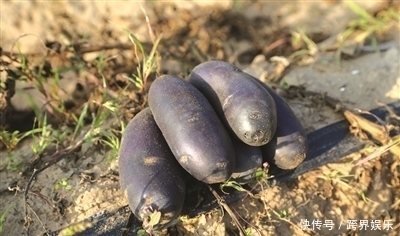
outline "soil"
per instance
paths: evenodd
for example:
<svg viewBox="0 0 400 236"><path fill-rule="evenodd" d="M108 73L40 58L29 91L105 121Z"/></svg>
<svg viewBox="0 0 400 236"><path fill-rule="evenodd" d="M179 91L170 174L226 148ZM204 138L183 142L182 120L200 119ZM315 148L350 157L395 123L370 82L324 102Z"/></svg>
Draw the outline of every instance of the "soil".
<svg viewBox="0 0 400 236"><path fill-rule="evenodd" d="M37 84L33 80L17 81L13 86L13 97L0 86L0 125L7 130L28 130L32 125L34 114L29 108L29 101L18 92L27 91L44 108L40 111L49 115L49 122L70 140L81 140L89 130L86 126L74 135L74 114L81 114L84 104L89 101L91 112L103 109L98 104L105 101L103 95L107 98L119 98L120 115L110 116L98 132L119 132L121 121L127 121L143 108L146 102L144 94L132 86L120 95L121 88L128 87L129 81L125 78L136 71L137 63L135 50L123 28L131 30L149 51L155 36L163 35L158 49L160 53L160 72L186 77L192 68L203 60L216 59L228 61L272 86L285 85L304 86L307 90L325 93L340 100L348 107L366 110L400 99L400 24L388 25L387 30L378 36L378 48L371 49L368 42L363 47L349 46L339 61L331 39L345 30L347 23L358 16L341 1L300 2L255 2L223 1L216 3L199 1L139 2L113 1L68 2L16 1L1 1L1 62L10 62L9 58L18 51L26 54L33 72L44 60L53 68L74 68L60 72L62 83L55 86L53 77L47 75L44 88L51 96L55 94L65 106L70 106L69 115L59 114L47 105L48 98L36 88ZM301 176L296 180L264 190L255 198L249 197L230 206L245 226L253 229L253 235L400 235L400 157L387 153L356 168L352 162L366 156L374 150L372 143L367 149L352 154ZM109 211L128 204L119 187L117 155L100 142L84 142L74 146L68 154L61 153L69 144L50 145L43 154L37 155L31 150L39 140L28 138L21 141L16 148L8 152L5 147L0 146L0 215L7 210L1 235L42 235L80 221L104 211ZM183 218L177 227L179 235L238 235L237 228L228 214L223 214L220 209L191 219ZM308 133L344 118L333 109L305 98L286 98ZM291 44L291 33L303 29L321 50L315 53L309 53L292 61L288 60L294 51L307 48L303 43L298 46ZM399 11L399 5L388 1L357 2L372 15L391 7ZM371 220L390 220L393 230L371 230ZM304 220L335 224L331 231L324 225L319 229L302 229ZM350 220L368 220L369 230L353 230L348 227ZM25 189L35 170L42 170L32 180L29 192ZM1 71L1 82L5 81L10 72ZM20 70L21 65L12 63L7 67ZM50 69L42 68L44 73L55 75ZM156 75L151 74L145 91ZM103 68L99 62L99 58L105 58ZM93 120L89 118L85 121L88 125ZM67 184L59 185L64 178ZM332 177L335 172L341 176Z"/></svg>

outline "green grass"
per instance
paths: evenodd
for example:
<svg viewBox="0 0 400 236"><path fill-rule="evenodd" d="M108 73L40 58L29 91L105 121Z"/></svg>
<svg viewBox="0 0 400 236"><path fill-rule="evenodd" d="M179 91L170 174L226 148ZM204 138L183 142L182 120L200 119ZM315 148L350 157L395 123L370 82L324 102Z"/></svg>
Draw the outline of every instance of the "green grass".
<svg viewBox="0 0 400 236"><path fill-rule="evenodd" d="M75 107L73 111L67 110L62 106L63 102L57 91L45 86L49 78L45 77L43 71L46 57L34 70L28 57L21 52L17 55L20 68L16 71L20 79L27 81L34 85L47 99L52 101L50 109L61 119L57 126L49 123L49 116L36 104L34 99L24 94L25 98L30 104L36 115L35 127L25 133L17 132L0 131L0 140L5 146L8 152L7 161L7 169L11 171L20 171L26 163L32 163L37 160L51 147L56 147L56 151L71 150L86 143L90 147L99 147L106 152L106 161L111 162L117 159L120 146L121 137L127 122L125 115L128 111L122 106L126 100L125 93L138 93L145 95L147 85L150 78L159 75L159 62L160 58L157 48L163 36L155 37L151 51L145 51L143 45L131 31L125 31L134 48L134 54L137 65L136 72L128 76L128 85L122 88L117 88L116 96L110 96L110 84L111 80L105 72L108 65L106 54L102 52L95 61L91 62L92 68L83 68L84 69L93 69L100 77L100 86L93 91L89 100ZM147 217L143 225L144 231L153 235L157 233L154 228L159 222L161 216L160 212L155 211ZM31 139L30 148L32 152L31 156L27 155L28 159L20 160L16 151L20 142L27 138ZM60 74L67 69L81 69L82 63L78 57L70 68L52 68L52 78L55 83L54 87L58 87L60 80ZM68 191L74 188L68 178L63 178L54 184L54 191ZM72 235L88 225L72 225L63 231L60 235ZM11 206L0 217L0 230L2 230L4 220ZM147 104L135 104L143 107ZM37 217L36 213L31 208L32 213Z"/></svg>
<svg viewBox="0 0 400 236"><path fill-rule="evenodd" d="M43 132L43 130L39 128L38 128L30 130L24 133L22 133L18 131L11 132L5 131L0 131L0 141L5 145L7 152L7 164L6 168L9 170L14 171L18 171L20 166L23 162L17 158L16 154L12 152L24 138L33 137L35 134Z"/></svg>
<svg viewBox="0 0 400 236"><path fill-rule="evenodd" d="M132 76L127 79L143 92L146 87L147 81L151 73L158 73L159 67L159 56L157 50L157 48L161 40L162 36L160 36L153 42L153 46L151 51L147 56L142 44L135 35L131 32L126 30L129 38L132 43L135 47L135 50L134 50L137 61L141 61L137 68L137 74L132 74ZM142 59L138 58L141 54ZM139 48L139 53L138 51Z"/></svg>
<svg viewBox="0 0 400 236"><path fill-rule="evenodd" d="M400 14L394 8L390 8L386 10L380 11L375 17L369 13L364 9L357 4L351 1L347 1L346 3L350 10L357 15L356 19L350 21L348 25L346 30L342 33L340 37L340 41L342 45L349 43L353 44L362 43L370 37L373 41L377 42L377 36L381 33L388 29L388 26L390 26L394 23L400 23Z"/></svg>
<svg viewBox="0 0 400 236"><path fill-rule="evenodd" d="M111 150L110 160L116 159L120 143L120 137L125 126L126 121L121 118L123 110L119 101L123 99L122 95L128 89L129 85L118 93L118 97L110 99L108 95L108 79L103 73L107 65L107 59L104 52L93 62L96 72L101 75L102 85L97 92L102 93L100 99L96 100L90 100L81 105L79 115L66 111L64 107L59 104L63 103L55 90L46 90L45 85L47 79L43 74L46 57L43 57L42 62L34 69L31 65L27 55L20 51L17 39L13 46L19 51L16 53L18 63L20 69L15 71L19 77L18 79L32 82L36 87L40 91L50 100L57 105L50 108L55 112L68 119L72 123L70 126L76 127L71 130L67 130L63 127L54 128L47 122L49 117L42 115L45 114L34 100L34 99L25 93L22 94L30 104L37 117L36 123L37 127L25 133L2 131L0 133L0 140L6 147L9 153L9 169L18 170L18 165L15 161L12 152L22 140L29 137L33 137L32 149L36 157L46 150L50 144L54 144L58 147L67 146L72 146L77 143L99 143ZM138 89L140 93L144 93L149 78L153 73L158 74L159 66L159 56L157 48L163 36L154 38L153 46L150 52L145 51L143 46L134 33L124 28L134 48L135 57L138 63L136 69L136 73L130 75L128 79L132 85ZM60 78L60 73L69 68L52 68L53 78L57 88ZM117 119L121 130L111 130L107 121L111 119ZM83 63L76 60L77 65L72 65L72 69L80 68ZM88 126L87 120L92 120ZM33 36L31 35L24 35L20 37ZM73 133L70 136L62 135ZM2 87L6 86L2 82Z"/></svg>
<svg viewBox="0 0 400 236"><path fill-rule="evenodd" d="M0 218L0 233L4 232L3 231L3 225L6 219L7 215L12 208L16 206L14 205L10 205L12 206L9 206L1 213Z"/></svg>
<svg viewBox="0 0 400 236"><path fill-rule="evenodd" d="M316 56L316 55L319 51L318 47L315 42L311 40L304 30L300 29L297 31L293 31L291 40L292 46L295 49L299 49L294 52L289 56L289 60L294 61L300 59L305 56ZM305 46L302 45L305 45L306 49L300 49L304 47Z"/></svg>
<svg viewBox="0 0 400 236"><path fill-rule="evenodd" d="M363 201L367 204L373 203L373 201L366 196L364 191L354 183L352 183L353 178L354 180L354 175L346 174L342 173L346 171L338 169L337 169L336 170L332 170L330 173L319 176L319 178L332 182L332 183L342 185L344 188L349 190L356 194L358 194ZM342 168L353 166L353 162L349 162L349 163L344 164Z"/></svg>
<svg viewBox="0 0 400 236"><path fill-rule="evenodd" d="M335 46L336 50L336 60L340 63L342 53L351 51L358 46L366 44L375 46L378 51L378 45L381 38L392 26L400 23L400 13L393 7L383 10L375 15L371 14L354 2L350 1L345 1L347 6L356 16L354 20L349 21L344 31L340 33L337 37ZM303 29L298 29L297 31L293 31L291 41L292 46L295 51L287 58L291 61L300 62L304 59L313 58L317 56L321 51L318 46ZM306 59L306 64L308 64Z"/></svg>

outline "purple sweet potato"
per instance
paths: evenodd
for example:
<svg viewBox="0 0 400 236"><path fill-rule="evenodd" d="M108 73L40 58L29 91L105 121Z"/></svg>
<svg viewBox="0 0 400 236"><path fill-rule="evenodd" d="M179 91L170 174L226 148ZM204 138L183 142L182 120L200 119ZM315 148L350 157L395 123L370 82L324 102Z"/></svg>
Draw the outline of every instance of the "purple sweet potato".
<svg viewBox="0 0 400 236"><path fill-rule="evenodd" d="M262 146L269 142L272 138L275 132L277 123L275 103L270 94L257 83L252 80L249 75L243 72L233 65L229 63L221 61L207 61L195 67L190 75L190 82L205 95L227 127L241 140L245 143L251 146Z"/></svg>
<svg viewBox="0 0 400 236"><path fill-rule="evenodd" d="M198 180L202 181L209 184L222 182L226 180L231 176L234 166L235 159L233 146L229 136L228 132L207 100L202 93L189 83L177 77L170 75L163 75L156 79L151 86L148 95L148 101L156 122L170 148L182 167Z"/></svg>
<svg viewBox="0 0 400 236"><path fill-rule="evenodd" d="M240 140L235 137L231 139L234 145L235 153L235 167L233 171L232 178L238 183L242 184L250 182L255 181L255 173L258 168L262 166L263 158L262 153L260 147L250 146L244 143Z"/></svg>
<svg viewBox="0 0 400 236"><path fill-rule="evenodd" d="M143 220L147 214L155 210L160 211L162 215L159 224L167 224L178 217L182 209L185 196L185 183L182 177L184 171L176 160L155 122L149 108L146 108L140 112L129 122L123 134L119 155L119 166L120 182L121 188L125 193L132 211L138 219Z"/></svg>
<svg viewBox="0 0 400 236"><path fill-rule="evenodd" d="M302 125L289 105L272 89L257 79L253 78L256 81L266 89L271 95L274 100L276 105L277 121L278 121L275 135L269 143L261 147L264 161L277 166L282 169L294 169L305 159L308 149L307 135Z"/></svg>

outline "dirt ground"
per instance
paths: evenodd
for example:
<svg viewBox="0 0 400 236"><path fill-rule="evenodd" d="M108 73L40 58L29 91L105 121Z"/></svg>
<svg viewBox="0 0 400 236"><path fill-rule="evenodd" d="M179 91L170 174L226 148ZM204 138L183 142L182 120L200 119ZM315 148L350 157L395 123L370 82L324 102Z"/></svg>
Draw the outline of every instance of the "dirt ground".
<svg viewBox="0 0 400 236"><path fill-rule="evenodd" d="M160 73L174 74L185 77L194 66L205 60L217 59L231 62L269 84L303 86L308 90L326 93L344 102L348 107L369 110L381 104L400 100L400 28L398 22L385 24L384 30L376 36L376 42L368 38L363 45L345 45L338 60L338 47L334 40L345 30L350 21L359 18L343 1L289 2L256 2L222 1L218 3L195 1L79 1L55 1L51 2L33 1L1 1L1 60L8 61L10 54L20 52L28 55L30 66L42 64L43 58L54 68L74 68L75 70L60 70L60 86L55 88L53 78L47 79L44 88L66 101L72 102L70 113L79 114L83 109L81 105L89 101L95 112L102 108L95 104L118 97L119 115L112 115L101 126L99 132L111 131L117 134L121 120L127 121L143 107L146 98L135 88L129 87L129 93L121 92L121 88L128 87L127 76L136 72L137 62L134 51L125 29L132 31L149 52L155 35L163 35L158 49L160 53ZM387 153L363 165L355 167L350 163L370 154L375 149L369 148L312 171L291 182L267 189L256 198L248 197L242 201L230 205L245 226L252 229L252 235L400 235L400 157ZM112 210L128 204L119 188L117 155L103 144L96 142L82 142L58 162L54 162L59 150L68 146L67 142L52 144L38 156L31 150L39 140L27 138L21 141L16 148L8 152L0 145L0 223L4 215L1 235L42 235L80 221L100 212ZM190 219L183 218L178 227L179 235L238 235L237 229L230 216L218 210ZM287 99L308 133L344 118L341 114L326 106L318 105L308 99ZM7 129L26 129L32 125L30 104L26 97L17 92L11 99L14 108L6 114L4 110L5 90L0 86L0 119ZM58 130L57 135L74 136L76 141L88 134L88 128L84 127L74 134L76 123L72 116L54 116L49 120ZM388 220L392 230L353 230L347 226L351 220ZM357 3L373 15L391 8L399 12L399 5L390 1L366 1ZM34 83L29 81L14 84L16 91L29 91L46 113L57 114L46 107L46 98L39 90L31 89ZM331 230L323 225L320 229L302 229L304 220L335 224ZM44 167L47 163L53 163L37 175L27 193L29 205L25 204L25 190L33 171ZM304 31L315 44L295 43L292 36ZM45 45L52 48L55 53L46 54ZM1 71L2 83L10 75ZM295 51L307 52L293 57ZM146 88L155 77L151 74ZM44 73L54 73L42 67ZM19 164L10 168L11 161Z"/></svg>

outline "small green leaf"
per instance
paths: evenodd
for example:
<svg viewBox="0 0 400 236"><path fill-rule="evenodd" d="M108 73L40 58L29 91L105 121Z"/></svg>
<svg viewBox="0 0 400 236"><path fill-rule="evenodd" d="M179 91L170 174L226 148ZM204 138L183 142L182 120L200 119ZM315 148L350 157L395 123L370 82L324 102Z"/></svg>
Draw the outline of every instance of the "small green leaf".
<svg viewBox="0 0 400 236"><path fill-rule="evenodd" d="M151 213L149 217L150 217L150 219L148 225L150 226L154 226L158 224L160 222L161 218L161 212L159 211L153 211L155 212Z"/></svg>
<svg viewBox="0 0 400 236"><path fill-rule="evenodd" d="M143 236L148 234L147 233L145 229L140 229L137 231L137 235L139 236Z"/></svg>

